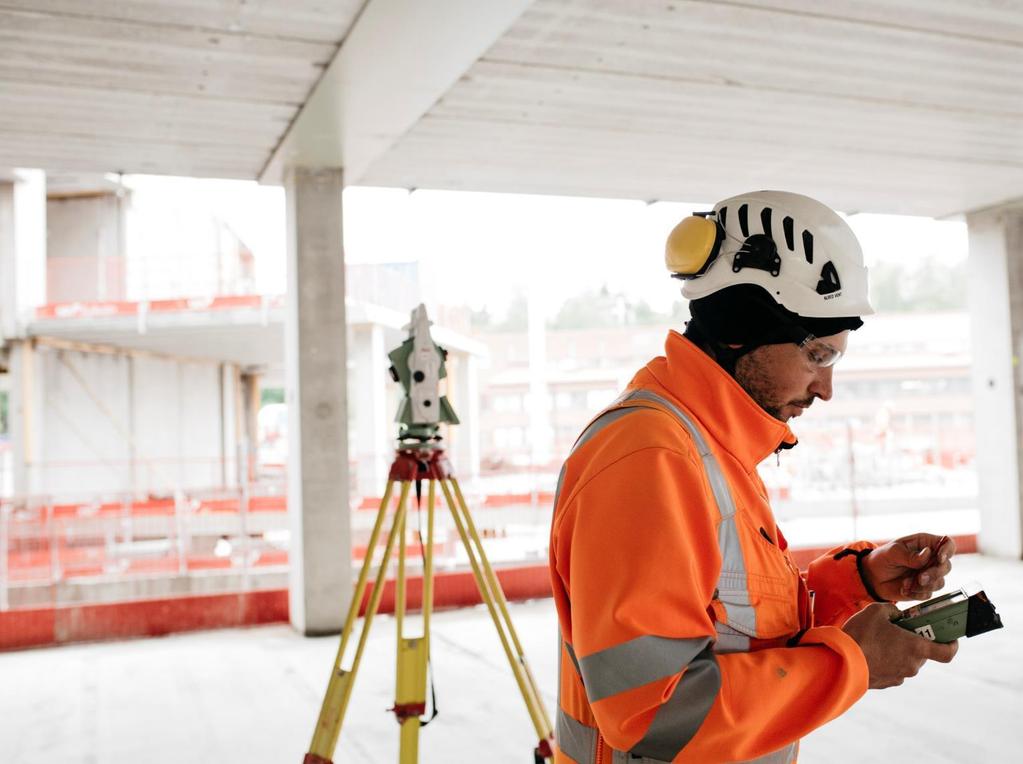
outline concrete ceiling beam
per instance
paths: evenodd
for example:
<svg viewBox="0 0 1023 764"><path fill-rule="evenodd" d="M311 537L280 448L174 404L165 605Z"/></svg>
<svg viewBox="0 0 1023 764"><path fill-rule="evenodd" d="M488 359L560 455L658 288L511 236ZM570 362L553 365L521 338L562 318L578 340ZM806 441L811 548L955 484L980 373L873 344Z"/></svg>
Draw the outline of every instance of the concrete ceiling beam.
<svg viewBox="0 0 1023 764"><path fill-rule="evenodd" d="M344 167L346 185L357 184L372 164L434 106L530 5L533 0L369 0L327 69L258 176L262 183L282 183L287 166Z"/></svg>

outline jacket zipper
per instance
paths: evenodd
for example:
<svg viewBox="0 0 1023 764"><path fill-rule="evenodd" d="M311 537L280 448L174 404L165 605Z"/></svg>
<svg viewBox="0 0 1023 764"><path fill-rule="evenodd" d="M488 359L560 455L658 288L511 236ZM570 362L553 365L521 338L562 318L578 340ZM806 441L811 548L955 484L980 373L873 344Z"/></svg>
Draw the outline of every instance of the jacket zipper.
<svg viewBox="0 0 1023 764"><path fill-rule="evenodd" d="M593 764L602 764L604 760L603 752L604 750L604 740L601 734L598 731L597 740L597 746L595 759Z"/></svg>

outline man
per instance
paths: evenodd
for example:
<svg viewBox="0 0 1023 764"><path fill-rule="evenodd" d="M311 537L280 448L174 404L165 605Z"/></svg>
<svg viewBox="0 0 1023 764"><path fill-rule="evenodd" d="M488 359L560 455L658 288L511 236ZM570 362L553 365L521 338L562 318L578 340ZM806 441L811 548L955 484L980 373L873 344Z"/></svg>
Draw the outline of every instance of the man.
<svg viewBox="0 0 1023 764"><path fill-rule="evenodd" d="M551 535L550 564L562 639L556 762L794 762L800 737L844 712L869 689L899 685L927 660L951 661L957 646L936 644L890 624L894 601L924 599L943 586L955 545L923 532L879 547L863 542L832 550L801 576L777 527L756 464L797 443L786 423L814 403L832 398L832 371L863 315L871 314L861 248L850 228L836 213L809 197L766 190L735 197L679 224L669 237L666 259L692 305L685 336L670 332L664 353L638 372L619 400L594 420L579 439L561 474Z"/></svg>

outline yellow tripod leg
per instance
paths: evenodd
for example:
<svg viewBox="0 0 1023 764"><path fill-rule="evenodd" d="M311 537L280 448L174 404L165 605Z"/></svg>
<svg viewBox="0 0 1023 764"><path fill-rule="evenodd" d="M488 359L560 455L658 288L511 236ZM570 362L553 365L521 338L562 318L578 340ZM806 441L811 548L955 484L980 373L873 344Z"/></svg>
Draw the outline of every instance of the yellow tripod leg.
<svg viewBox="0 0 1023 764"><path fill-rule="evenodd" d="M529 698L524 697L528 706L531 698L536 707L538 717L544 724L537 726L537 733L541 740L549 739L553 734L553 729L548 711L543 701L539 686L530 669L509 612L503 590L486 555L480 538L457 479L450 477L449 479L457 499L459 508L464 515L466 527L478 551L481 565L500 613L507 627L514 651L523 672L529 691Z"/></svg>
<svg viewBox="0 0 1023 764"><path fill-rule="evenodd" d="M347 670L341 666L347 644L358 616L382 523L390 502L394 481L389 481L374 526L353 599L350 605L337 654L310 747L303 764L329 764L333 756L361 658L364 651L373 618L379 606L383 591L387 570L396 539L404 521L411 482L403 482L391 529L388 536L370 600L366 610L363 626L351 668Z"/></svg>
<svg viewBox="0 0 1023 764"><path fill-rule="evenodd" d="M487 559L467 506L454 478L440 482L445 498L468 556L477 585L493 621L513 674L540 742L538 749L546 755L553 730L540 696L511 622L500 586ZM449 481L455 490L448 486Z"/></svg>
<svg viewBox="0 0 1023 764"><path fill-rule="evenodd" d="M426 709L426 690L429 652L429 628L433 597L433 553L436 480L429 480L427 514L427 538L423 560L423 583L422 598L423 632L422 637L408 638L404 632L404 617L407 604L406 597L404 562L400 561L396 610L398 625L398 644L395 712L401 725L399 757L400 764L416 764L418 760L418 747L421 719Z"/></svg>

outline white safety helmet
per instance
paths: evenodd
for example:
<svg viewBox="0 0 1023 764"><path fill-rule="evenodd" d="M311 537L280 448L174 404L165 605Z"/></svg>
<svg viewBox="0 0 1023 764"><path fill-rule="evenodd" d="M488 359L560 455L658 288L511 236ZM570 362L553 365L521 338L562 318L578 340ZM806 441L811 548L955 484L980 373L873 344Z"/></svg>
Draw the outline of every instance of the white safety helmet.
<svg viewBox="0 0 1023 764"><path fill-rule="evenodd" d="M824 204L803 195L780 191L759 191L731 197L716 204L712 212L695 214L679 223L667 238L665 258L667 266L674 276L683 280L682 295L694 301L734 285L749 284L762 287L774 300L790 312L806 318L836 318L865 316L874 313L868 299L867 273L858 239L844 219Z"/></svg>

